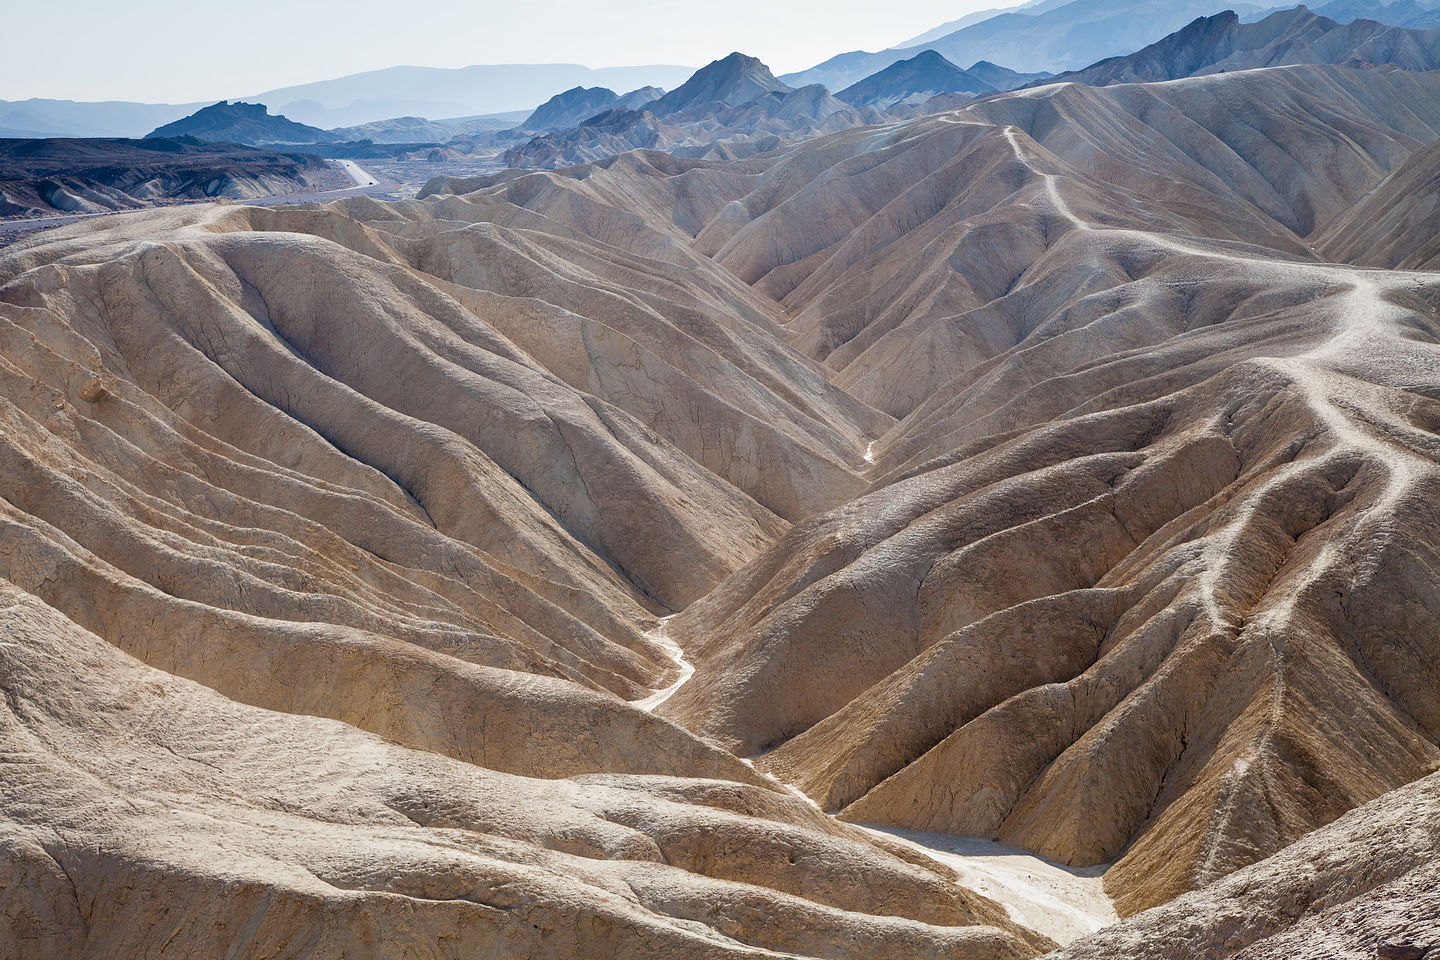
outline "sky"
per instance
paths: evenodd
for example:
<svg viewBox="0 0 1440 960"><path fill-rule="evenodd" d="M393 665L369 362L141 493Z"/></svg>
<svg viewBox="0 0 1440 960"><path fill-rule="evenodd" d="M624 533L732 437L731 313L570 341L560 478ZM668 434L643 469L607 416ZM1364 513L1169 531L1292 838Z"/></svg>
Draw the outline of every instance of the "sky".
<svg viewBox="0 0 1440 960"><path fill-rule="evenodd" d="M0 99L46 98L184 103L240 97L286 86L403 64L451 68L486 63L578 63L592 67L661 63L698 66L736 50L761 58L778 74L804 69L835 54L855 49L880 50L976 10L1020 2L1016 0L541 0L355 0L322 3L311 0L47 0L0 0Z"/></svg>

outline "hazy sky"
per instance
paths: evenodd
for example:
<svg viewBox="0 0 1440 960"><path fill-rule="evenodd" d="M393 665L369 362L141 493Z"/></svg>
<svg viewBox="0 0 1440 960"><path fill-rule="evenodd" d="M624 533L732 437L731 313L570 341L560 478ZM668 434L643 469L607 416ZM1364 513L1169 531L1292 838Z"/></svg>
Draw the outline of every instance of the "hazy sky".
<svg viewBox="0 0 1440 960"><path fill-rule="evenodd" d="M593 67L656 63L699 66L737 49L762 59L779 73L802 69L839 52L855 49L879 50L975 10L1019 2L988 0L730 0L726 2L663 0L354 0L344 3L307 0L46 0L0 0L0 100L39 97L87 100L208 101L401 64L454 67L480 63L569 62Z"/></svg>

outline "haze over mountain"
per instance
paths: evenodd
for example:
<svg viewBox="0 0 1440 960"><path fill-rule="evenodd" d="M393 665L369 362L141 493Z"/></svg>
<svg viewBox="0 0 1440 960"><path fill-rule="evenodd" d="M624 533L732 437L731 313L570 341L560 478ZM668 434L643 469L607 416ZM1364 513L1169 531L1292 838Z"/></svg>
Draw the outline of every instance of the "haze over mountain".
<svg viewBox="0 0 1440 960"><path fill-rule="evenodd" d="M1055 72L1078 69L1107 57L1127 54L1161 38L1199 17L1230 8L1242 14L1262 12L1265 8L1250 4L1226 4L1211 0L1073 0L1069 3L1041 6L1020 12L1005 13L922 43L873 53L846 53L801 72L785 75L781 79L793 85L821 83L832 89L842 89L898 61L908 59L925 50L934 50L956 65L986 60L1019 72Z"/></svg>
<svg viewBox="0 0 1440 960"><path fill-rule="evenodd" d="M925 49L934 49L962 67L999 89L1015 89L1058 69L1078 69L1106 56L1127 54L1196 18L1234 8L1248 21L1273 10L1252 4L1164 4L1162 9L1134 9L1132 18L1148 35L1106 32L1124 21L1135 0L1043 0L1013 8L984 11L942 25L883 53L852 52L835 57L818 67L780 78L792 87L820 81L834 93ZM410 117L435 121L532 110L547 99L577 85L629 90L651 85L672 89L691 75L691 68L675 66L592 68L564 64L514 64L458 68L397 67L261 92L237 91L237 99L264 102L276 113L321 129L345 128ZM197 111L206 103L163 104L32 99L0 102L0 137L135 137ZM1343 23L1362 17L1405 27L1440 27L1440 5L1428 0L1399 0L1386 4L1363 0L1332 0L1314 11ZM1011 49L1039 51L1055 31L1072 33L1073 57L1041 68L1023 68L1024 56L1008 60ZM1013 83L982 73L980 59L1032 72ZM986 48L971 56L968 44L979 37ZM1092 38L1110 36L1097 48Z"/></svg>
<svg viewBox="0 0 1440 960"><path fill-rule="evenodd" d="M692 73L694 68L668 65L600 68L594 69L572 64L513 64L505 65L479 65L456 69L404 66L267 91L247 98L261 101L296 121L322 127L346 126L403 115L415 115L435 119L488 114L534 108L557 93L576 86L598 86L628 91L651 85L667 89L680 85Z"/></svg>
<svg viewBox="0 0 1440 960"><path fill-rule="evenodd" d="M41 138L60 137L93 138L138 138L157 127L190 114L203 107L203 103L175 104L152 104L115 101L107 102L83 102L41 99L31 99L23 101L0 101L0 136Z"/></svg>
<svg viewBox="0 0 1440 960"><path fill-rule="evenodd" d="M443 120L429 120L418 117L400 117L353 126L336 128L327 132L342 141L364 140L368 139L380 143L444 142L455 138L487 132L510 129L523 122L529 114L526 110L507 113Z"/></svg>
<svg viewBox="0 0 1440 960"><path fill-rule="evenodd" d="M266 103L275 113L317 128L347 127L408 116L439 120L532 110L559 91L578 85L601 85L631 90L650 85L672 88L690 76L694 68L678 66L591 68L570 64L519 64L511 65L483 65L461 68L397 67L236 97L241 100ZM32 99L23 101L0 101L0 136L143 137L147 132L193 113L207 103L160 104Z"/></svg>
<svg viewBox="0 0 1440 960"><path fill-rule="evenodd" d="M1358 19L1371 19L1390 25L1420 29L1440 27L1440 3L1435 0L1391 0L1380 4L1372 0L1331 0L1311 8L1316 13L1345 24Z"/></svg>
<svg viewBox="0 0 1440 960"><path fill-rule="evenodd" d="M929 42L939 39L964 28L1004 14L1019 13L1040 13L1066 4L1074 0L1029 0L1029 2L1007 7L989 9L975 12L942 24L895 46L899 48L917 47Z"/></svg>

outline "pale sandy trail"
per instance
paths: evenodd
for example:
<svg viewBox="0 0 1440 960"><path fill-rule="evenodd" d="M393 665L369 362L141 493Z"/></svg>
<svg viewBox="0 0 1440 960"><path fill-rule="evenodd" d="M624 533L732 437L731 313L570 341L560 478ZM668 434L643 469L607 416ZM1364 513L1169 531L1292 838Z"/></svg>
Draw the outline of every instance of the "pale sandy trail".
<svg viewBox="0 0 1440 960"><path fill-rule="evenodd" d="M1307 403L1324 426L1331 442L1326 458L1357 452L1367 455L1389 472L1389 481L1382 495L1367 507L1367 514L1381 518L1432 463L1408 448L1356 423L1353 411L1371 408L1359 394L1364 388L1342 371L1354 364L1384 362L1388 354L1396 359L1392 373L1417 363L1432 367L1440 360L1440 349L1404 339L1401 331L1408 311L1385 298L1387 293L1413 287L1423 281L1407 274L1331 264L1282 261L1205 248L1157 233L1121 228L1098 227L1078 219L1061 195L1054 175L1041 174L1056 210L1080 230L1149 243L1178 255L1219 261L1253 276L1280 280L1315 279L1349 291L1320 298L1333 319L1331 334L1311 349L1295 356L1263 358L1264 363L1279 371L1304 392ZM1213 620L1224 622L1216 593L1227 565L1237 554L1235 547L1268 494L1285 486L1294 476L1316 466L1314 461L1299 460L1280 470L1249 498L1247 507L1219 533L1206 552L1210 562L1198 580ZM1340 558L1324 553L1304 580L1309 583Z"/></svg>
<svg viewBox="0 0 1440 960"><path fill-rule="evenodd" d="M648 697L632 702L637 708L650 712L654 710L671 698L694 675L695 669L692 663L686 660L682 648L668 639L666 635L666 626L671 617L666 617L661 620L658 626L646 634L649 639L667 652L680 670L680 674L676 681L669 686L654 692Z"/></svg>
<svg viewBox="0 0 1440 960"><path fill-rule="evenodd" d="M916 832L887 827L862 827L873 835L898 841L959 873L961 885L1001 903L1013 919L1063 945L1119 920L1113 906L1103 887L1104 867L1078 869L1061 866L1029 852L985 840Z"/></svg>

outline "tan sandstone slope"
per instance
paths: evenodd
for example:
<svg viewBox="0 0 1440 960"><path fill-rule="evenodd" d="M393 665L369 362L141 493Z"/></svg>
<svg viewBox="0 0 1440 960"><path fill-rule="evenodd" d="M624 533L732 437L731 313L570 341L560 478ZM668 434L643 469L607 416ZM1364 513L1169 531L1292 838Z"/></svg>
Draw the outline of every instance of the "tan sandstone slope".
<svg viewBox="0 0 1440 960"><path fill-rule="evenodd" d="M1377 937L1430 935L1390 909L1396 895L1426 910L1440 748L1439 400L1440 276L1422 270L1432 234L1399 215L1440 134L1440 75L1303 66L1104 90L1057 84L731 162L638 151L580 167L432 184L418 201L349 200L292 211L220 206L129 215L42 233L0 251L0 724L13 771L0 784L0 956L1031 957L1055 945L930 858L855 823L995 839L1075 867L1109 864L1105 887L1132 920L1068 947L1082 956L1277 956L1321 929L1337 956L1375 956Z"/></svg>

